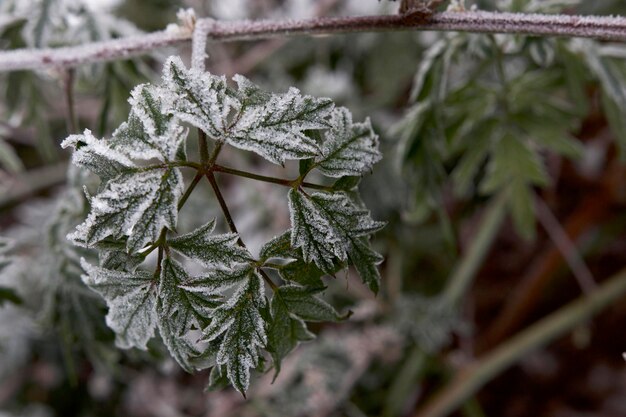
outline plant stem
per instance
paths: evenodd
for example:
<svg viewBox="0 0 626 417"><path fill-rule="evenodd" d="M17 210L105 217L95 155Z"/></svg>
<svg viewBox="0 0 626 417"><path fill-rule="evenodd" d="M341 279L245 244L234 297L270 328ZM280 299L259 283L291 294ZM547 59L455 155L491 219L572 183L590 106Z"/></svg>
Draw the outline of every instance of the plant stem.
<svg viewBox="0 0 626 417"><path fill-rule="evenodd" d="M209 159L210 159L209 155L208 150L207 136L206 136L205 132L200 129L198 129L198 139L199 149L202 165L206 167L209 163Z"/></svg>
<svg viewBox="0 0 626 417"><path fill-rule="evenodd" d="M539 321L502 344L472 364L459 371L452 381L424 407L416 412L415 417L443 417L454 411L466 400L497 375L537 348L544 346L563 335L622 297L626 294L626 270L622 270L591 293L576 300Z"/></svg>
<svg viewBox="0 0 626 417"><path fill-rule="evenodd" d="M210 19L199 19L196 25L207 25L206 34L211 41L246 41L298 35L323 35L362 32L395 31L416 30L421 31L463 31L477 33L502 33L541 36L558 36L592 38L621 42L626 41L626 17L610 17L486 12L482 11L436 13L429 18L415 19L402 15L368 16L355 16L298 20L270 21L217 21ZM156 49L190 41L193 33L181 31L164 31L124 38L98 42L72 47L37 49L19 49L0 53L0 71L30 70L48 67L73 67L83 64L124 59L148 53Z"/></svg>
<svg viewBox="0 0 626 417"><path fill-rule="evenodd" d="M238 244L242 247L247 248L240 236L230 212L212 171L210 171L205 173L205 174L211 185L217 198L229 228L230 232L237 234L238 238ZM264 280L271 288L274 292L279 288L261 268L257 268L257 270L260 274Z"/></svg>
<svg viewBox="0 0 626 417"><path fill-rule="evenodd" d="M483 216L478 233L473 240L468 252L463 257L461 261L457 266L447 285L441 297L442 302L452 306L456 305L462 296L467 290L490 249L504 219L506 212L506 205L508 198L508 193L503 193L493 199Z"/></svg>
<svg viewBox="0 0 626 417"><path fill-rule="evenodd" d="M74 134L78 133L78 123L75 110L74 101L74 94L75 72L74 68L69 68L65 71L64 88L66 104L66 124L67 130L69 134Z"/></svg>
<svg viewBox="0 0 626 417"><path fill-rule="evenodd" d="M298 185L298 180L292 180L270 177L256 174L227 167L215 164L212 168L212 171L217 172L221 172L226 174L238 176L258 181L276 184L288 187L293 187ZM299 185L304 187L326 191L331 191L333 187L304 182Z"/></svg>
<svg viewBox="0 0 626 417"><path fill-rule="evenodd" d="M177 207L178 211L180 211L203 176L204 175L202 171L198 171L198 172L181 198L179 202Z"/></svg>
<svg viewBox="0 0 626 417"><path fill-rule="evenodd" d="M240 246L245 247L245 245L242 241L231 214L215 178L213 172L206 172L205 174L212 187L220 206L227 223L230 231L238 235L238 242Z"/></svg>

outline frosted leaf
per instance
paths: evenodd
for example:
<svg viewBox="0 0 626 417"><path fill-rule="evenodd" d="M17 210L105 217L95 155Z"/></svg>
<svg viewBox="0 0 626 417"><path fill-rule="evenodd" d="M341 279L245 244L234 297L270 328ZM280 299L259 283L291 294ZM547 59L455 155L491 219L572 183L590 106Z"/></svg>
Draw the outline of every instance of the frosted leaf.
<svg viewBox="0 0 626 417"><path fill-rule="evenodd" d="M373 251L365 237L384 227L384 223L372 220L369 211L360 207L351 200L346 193L314 193L310 198L293 189L289 192L289 203L292 226L291 241L293 247L302 249L304 262L312 262L324 272L333 273L337 269L334 260L344 263L347 259L354 265L362 279L374 292L378 292L380 276L375 266L382 261L380 255ZM308 285L316 284L321 276L315 270L295 261L282 268L281 275L286 279Z"/></svg>
<svg viewBox="0 0 626 417"><path fill-rule="evenodd" d="M371 234L383 227L384 223L373 221L368 211L359 207L344 192L332 193L315 193L309 197L293 189L289 193L289 205L292 227L291 242L293 247L302 248L303 258L306 262L313 262L321 269L326 272L334 272L334 259L345 262L351 249L355 238Z"/></svg>
<svg viewBox="0 0 626 417"><path fill-rule="evenodd" d="M263 95L258 89L253 88L251 83L240 75L234 79L238 83L240 97L244 98L241 109L226 139L228 143L238 148L255 152L273 163L282 164L288 159L307 159L320 154L316 142L305 135L304 130L323 129L329 127L326 118L332 110L334 105L332 100L303 95L295 88L290 88L287 93L279 94Z"/></svg>
<svg viewBox="0 0 626 417"><path fill-rule="evenodd" d="M152 274L142 271L130 273L95 267L81 259L81 265L88 275L83 275L83 281L93 290L101 295L106 301L109 311L106 317L106 323L116 334L116 346L125 349L135 347L145 350L147 342L154 336L154 332L157 322L157 317L155 309L156 295L155 283Z"/></svg>
<svg viewBox="0 0 626 417"><path fill-rule="evenodd" d="M380 273L377 267L383 261L383 257L372 249L368 240L366 237L361 237L352 240L352 245L348 254L350 262L353 264L362 280L374 293L378 293L380 286Z"/></svg>
<svg viewBox="0 0 626 417"><path fill-rule="evenodd" d="M217 140L223 139L229 126L228 117L232 111L238 111L240 105L237 99L229 92L225 77L218 77L196 69L187 70L180 58L175 56L169 58L164 65L163 74L165 88L168 92L167 99L170 113L171 111L181 120L201 129L210 137Z"/></svg>
<svg viewBox="0 0 626 417"><path fill-rule="evenodd" d="M193 370L190 359L200 354L186 337L187 333L193 329L199 329L207 323L212 309L218 305L214 297L209 296L196 292L187 291L182 287L190 278L182 266L176 261L168 257L162 261L158 300L157 305L159 331L164 342L170 352L183 369L189 372Z"/></svg>
<svg viewBox="0 0 626 417"><path fill-rule="evenodd" d="M334 227L331 221L312 200L295 189L291 189L288 195L290 216L292 228L291 239L291 245L296 248L301 248L304 260L308 262L313 262L323 270L333 270L335 257L344 262L347 257L346 248L349 244L343 238L341 232Z"/></svg>
<svg viewBox="0 0 626 417"><path fill-rule="evenodd" d="M290 313L305 321L323 322L326 321L336 321L340 320L340 316L333 307L317 296L325 288L310 288L294 285L284 285L276 291L275 297L279 297L285 304Z"/></svg>
<svg viewBox="0 0 626 417"><path fill-rule="evenodd" d="M222 337L216 357L217 365L225 365L228 378L236 389L244 395L249 385L250 375L250 368L255 368L259 366L260 351L267 343L265 324L259 310L265 303L262 281L259 275L255 273L250 273L246 282L236 293L231 300L214 311L211 323L203 332L205 341L212 341Z"/></svg>
<svg viewBox="0 0 626 417"><path fill-rule="evenodd" d="M270 306L271 321L268 326L267 334L268 342L267 349L270 353L274 362L275 370L275 376L279 374L282 359L302 341L308 341L314 339L315 335L308 330L303 320L297 317L290 315L287 304L282 300L280 296L274 295L271 301Z"/></svg>
<svg viewBox="0 0 626 417"><path fill-rule="evenodd" d="M239 238L237 234L230 233L215 235L211 234L215 227L215 220L211 220L210 222L190 233L168 240L170 247L188 257L199 262L206 267L211 267L219 264L228 265L235 263L241 263L250 261L252 257L248 251L237 244Z"/></svg>
<svg viewBox="0 0 626 417"><path fill-rule="evenodd" d="M324 133L324 139L321 145L321 155L316 158L315 165L324 175L337 178L345 176L356 176L361 175L371 170L374 164L378 162L382 157L378 149L378 136L374 133L369 118L363 123L353 123L351 114L348 109L341 107L333 110L330 121L331 128Z"/></svg>
<svg viewBox="0 0 626 417"><path fill-rule="evenodd" d="M6 256L7 252L12 248L12 244L10 240L2 237L0 237L0 272L8 266L11 262L11 261L10 257Z"/></svg>
<svg viewBox="0 0 626 417"><path fill-rule="evenodd" d="M291 231L289 230L265 243L261 248L259 255L261 262L264 262L272 258L297 258L298 256L296 252L291 245Z"/></svg>
<svg viewBox="0 0 626 417"><path fill-rule="evenodd" d="M136 252L151 242L156 241L163 228L175 229L178 215L177 205L183 191L183 178L179 170L175 168L155 168L142 171L125 173L108 182L102 191L91 199L91 210L86 220L76 227L76 231L67 237L77 244L85 246L92 246L96 243L108 237L119 239L128 234L126 249L131 252Z"/></svg>
<svg viewBox="0 0 626 417"><path fill-rule="evenodd" d="M125 239L120 241L107 241L101 242L96 245L98 252L99 263L101 268L130 272L134 271L138 265L144 261L144 257L136 254L130 254L126 252L126 243Z"/></svg>
<svg viewBox="0 0 626 417"><path fill-rule="evenodd" d="M282 266L278 271L283 280L314 288L319 288L324 286L324 285L321 279L325 274L325 272L318 268L315 264L307 263L300 259L299 259ZM340 268L334 268L333 273L334 271Z"/></svg>
<svg viewBox="0 0 626 417"><path fill-rule="evenodd" d="M134 88L129 99L131 110L128 120L115 130L109 142L111 147L135 159L158 159L165 162L175 160L180 147L186 136L186 131L172 115L168 114L162 99L166 94L165 89L148 84L142 84Z"/></svg>
<svg viewBox="0 0 626 417"><path fill-rule="evenodd" d="M60 144L63 149L70 147L74 149L72 156L72 163L77 166L85 168L96 174L104 181L105 181L137 166L127 155L112 148L107 141L95 138L90 130L86 129L82 135L70 135Z"/></svg>
<svg viewBox="0 0 626 417"><path fill-rule="evenodd" d="M386 223L375 221L371 218L369 211L357 205L344 193L329 194L325 193L316 193L311 197L315 202L332 221L333 225L342 233L343 239L349 242L347 249L348 258L357 270L361 278L373 292L377 292L379 288L380 276L376 266L382 262L382 258L379 254L372 250L366 237L383 228Z"/></svg>
<svg viewBox="0 0 626 417"><path fill-rule="evenodd" d="M293 87L285 94L268 94L242 76L233 77L238 86L237 92L228 87L224 77L218 77L192 68L188 70L178 57L171 57L164 66L163 76L166 88L170 93L168 98L170 111L182 120L202 129L208 136L216 140L223 140L235 147L255 152L273 163L282 164L288 159L304 159L314 157L320 153L315 141L304 134L305 130L328 128L327 118L330 114L334 105L330 99L312 97L300 94L299 90Z"/></svg>
<svg viewBox="0 0 626 417"><path fill-rule="evenodd" d="M254 270L250 264L237 264L229 268L215 268L200 276L191 278L185 282L182 286L185 290L210 295L214 295L221 294L234 286L243 287L249 279ZM231 299L237 298L235 294Z"/></svg>

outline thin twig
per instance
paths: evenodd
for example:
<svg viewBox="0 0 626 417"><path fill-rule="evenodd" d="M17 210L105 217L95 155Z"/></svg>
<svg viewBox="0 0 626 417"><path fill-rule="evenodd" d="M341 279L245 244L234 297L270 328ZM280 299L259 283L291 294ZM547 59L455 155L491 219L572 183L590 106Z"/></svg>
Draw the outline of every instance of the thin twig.
<svg viewBox="0 0 626 417"><path fill-rule="evenodd" d="M566 261L583 292L588 293L595 289L597 285L593 276L576 247L562 227L550 209L543 200L537 198L535 202L537 217L555 245L561 253Z"/></svg>
<svg viewBox="0 0 626 417"><path fill-rule="evenodd" d="M78 134L78 121L77 121L74 103L75 103L74 96L75 69L69 68L65 71L64 88L66 104L66 127L69 134Z"/></svg>
<svg viewBox="0 0 626 417"><path fill-rule="evenodd" d="M225 174L233 175L258 181L270 183L289 187L293 187L297 185L297 180L291 180L266 176L252 173L214 164L211 169L213 172L221 172ZM332 187L323 185L305 182L298 185L308 188L326 191L332 191Z"/></svg>
<svg viewBox="0 0 626 417"><path fill-rule="evenodd" d="M474 11L470 12L442 12L425 19L417 19L402 15L345 17L274 21L219 21L199 19L197 25L210 24L207 34L210 41L246 41L298 35L321 35L362 32L418 30L423 31L462 31L478 33L497 33L590 38L622 42L626 42L626 17L614 17L528 14ZM0 71L9 71L55 67L71 67L87 63L103 62L146 54L158 48L174 45L191 40L192 34L182 31L162 31L149 34L92 43L74 47L12 50L0 53Z"/></svg>
<svg viewBox="0 0 626 417"><path fill-rule="evenodd" d="M626 270L623 270L604 283L591 293L581 297L544 318L511 338L473 363L460 370L452 380L422 408L416 412L415 417L443 417L448 415L458 408L466 400L480 390L486 383L533 351L550 343L566 333L623 297L626 292Z"/></svg>

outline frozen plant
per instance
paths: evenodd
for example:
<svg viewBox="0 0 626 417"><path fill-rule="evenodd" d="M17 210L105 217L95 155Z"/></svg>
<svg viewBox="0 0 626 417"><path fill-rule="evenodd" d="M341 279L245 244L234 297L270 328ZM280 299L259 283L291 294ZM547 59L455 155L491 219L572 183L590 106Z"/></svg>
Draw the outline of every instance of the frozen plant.
<svg viewBox="0 0 626 417"><path fill-rule="evenodd" d="M377 137L369 121L355 123L349 110L335 106L331 100L303 95L295 87L282 94L267 93L242 76L234 76L235 89L223 78L195 69L187 69L178 57L170 57L164 66L162 85L141 84L132 91L130 116L108 139L98 139L89 131L68 137L61 146L74 148L72 162L97 174L102 181L95 195L88 196L91 208L86 219L68 237L77 245L95 249L101 254L99 267L83 261L85 283L105 299L109 309L106 324L115 331L118 347L145 349L157 330L171 354L187 372L213 366L211 379L226 377L244 395L249 385L251 369L262 369L270 357L277 372L282 359L300 342L314 338L305 321L337 321L343 317L320 297L325 288L322 278L352 265L372 291L378 292L380 277L376 266L383 258L370 247L370 236L385 225L372 219L357 194L359 178L381 159ZM249 252L238 233L214 173L230 174L287 186L291 229L266 243L256 258ZM231 232L216 234L214 218L190 233L177 235L178 213L203 177L211 184ZM254 152L274 164L282 165L288 160L300 160L300 175L295 180L267 177L219 165L218 156L225 145ZM198 128L199 160L187 156L188 131L183 123ZM304 181L314 169L335 182L329 185L315 184ZM198 276L189 273L183 260L189 260L204 268ZM157 250L156 270L145 270L147 256ZM186 169L196 173L186 190L182 171ZM207 139L214 141L211 153Z"/></svg>

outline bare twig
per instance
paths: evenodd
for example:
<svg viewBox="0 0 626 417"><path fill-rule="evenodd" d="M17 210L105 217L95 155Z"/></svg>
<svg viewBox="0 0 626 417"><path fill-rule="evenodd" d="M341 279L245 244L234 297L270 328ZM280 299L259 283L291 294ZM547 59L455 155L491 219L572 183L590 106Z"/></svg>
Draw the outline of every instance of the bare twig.
<svg viewBox="0 0 626 417"><path fill-rule="evenodd" d="M535 204L538 219L566 261L579 285L584 292L588 293L595 289L597 285L591 273L577 249L575 245L569 237L552 212L543 200L537 198Z"/></svg>
<svg viewBox="0 0 626 417"><path fill-rule="evenodd" d="M334 34L360 32L415 30L428 31L463 31L481 33L499 33L592 38L615 41L626 42L626 17L614 17L578 16L485 12L443 12L424 19L417 19L404 15L347 17L276 21L239 21L227 22L199 19L198 24L209 23L208 38L213 41L255 40L286 36ZM0 53L0 71L35 69L50 67L71 67L87 63L110 61L144 54L161 47L170 46L190 40L192 35L183 31L163 31L144 35L93 43L74 47L32 50L26 49Z"/></svg>

